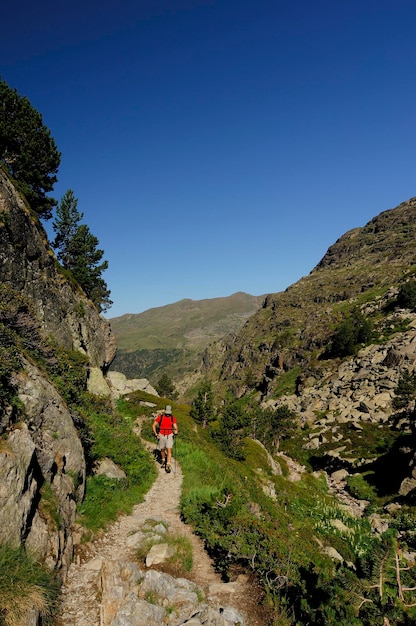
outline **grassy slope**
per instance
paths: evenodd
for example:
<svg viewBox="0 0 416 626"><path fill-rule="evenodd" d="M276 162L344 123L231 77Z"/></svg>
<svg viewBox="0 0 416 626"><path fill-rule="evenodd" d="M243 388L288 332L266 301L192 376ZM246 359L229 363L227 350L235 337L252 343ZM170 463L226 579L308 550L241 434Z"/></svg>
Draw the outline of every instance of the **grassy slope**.
<svg viewBox="0 0 416 626"><path fill-rule="evenodd" d="M282 465L282 475L274 475L264 449L248 437L244 444L245 460L236 461L225 456L205 430L195 424L189 416L189 406L172 404L180 426L180 436L176 441L176 453L184 474L181 508L184 518L204 540L208 550L226 581L244 572L254 575L262 590L263 601L274 616L269 623L274 625L305 624L325 625L338 623L343 626L382 624L384 616L414 617L413 610L394 607L397 596L394 563L396 545L395 531L380 542L373 533L368 518L355 518L329 494L323 478L306 471L299 482L290 481L286 465L280 456L274 459ZM377 575L383 558L383 599L371 585L373 574ZM130 395L129 410L132 414L143 411L139 404L141 393ZM325 549L337 550L344 563L331 559ZM151 439L150 419L143 433Z"/></svg>
<svg viewBox="0 0 416 626"><path fill-rule="evenodd" d="M260 305L265 296L253 296L242 293L236 293L229 297L223 298L206 299L197 301L186 299L176 303L157 308L151 309L139 314L127 314L110 320L117 342L119 349L129 351L143 349L172 348L185 347L201 349L205 347L208 343L240 328L246 319L256 311Z"/></svg>
<svg viewBox="0 0 416 626"><path fill-rule="evenodd" d="M111 367L114 371L121 371L129 378L147 378L155 386L164 373L174 381L178 382L199 367L201 362L201 354L208 345L227 335L238 332L248 317L257 311L265 297L253 296L241 292L225 298L218 298L195 301L187 299L167 306L151 309L140 314L129 314L110 320L116 339L118 347L117 355Z"/></svg>

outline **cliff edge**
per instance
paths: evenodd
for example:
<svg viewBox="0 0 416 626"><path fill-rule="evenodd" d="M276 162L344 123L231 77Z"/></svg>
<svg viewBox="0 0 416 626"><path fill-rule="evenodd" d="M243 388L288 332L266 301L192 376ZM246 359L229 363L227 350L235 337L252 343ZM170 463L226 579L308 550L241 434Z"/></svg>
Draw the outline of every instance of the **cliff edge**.
<svg viewBox="0 0 416 626"><path fill-rule="evenodd" d="M56 382L58 367L69 368L70 359L59 364L60 354L79 355L82 375L79 390L87 389L89 379L100 373L105 388L104 376L115 355L116 343L110 326L75 282L62 271L49 245L46 233L35 214L15 188L12 182L0 167L0 355L2 365L0 375L0 542L26 546L36 557L45 562L61 576L65 577L73 552L72 526L75 519L77 503L82 500L85 488L86 465L84 451L76 424L77 416L72 414L62 390Z"/></svg>

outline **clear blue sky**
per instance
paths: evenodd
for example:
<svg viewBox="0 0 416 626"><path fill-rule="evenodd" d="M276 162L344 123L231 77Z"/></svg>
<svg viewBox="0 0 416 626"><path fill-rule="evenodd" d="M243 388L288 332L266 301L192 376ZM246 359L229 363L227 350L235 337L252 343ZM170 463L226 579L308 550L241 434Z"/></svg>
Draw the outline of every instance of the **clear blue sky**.
<svg viewBox="0 0 416 626"><path fill-rule="evenodd" d="M187 298L200 299L226 296L240 290L256 295L280 291L310 272L332 243L349 229L366 224L372 217L416 195L415 164L416 128L416 2L412 0L173 0L47 0L39 2L17 1L3 6L0 48L0 76L40 111L63 156L54 195L59 199L67 189L73 189L86 223L98 239L110 266L104 275L114 302L106 317L139 312Z"/></svg>

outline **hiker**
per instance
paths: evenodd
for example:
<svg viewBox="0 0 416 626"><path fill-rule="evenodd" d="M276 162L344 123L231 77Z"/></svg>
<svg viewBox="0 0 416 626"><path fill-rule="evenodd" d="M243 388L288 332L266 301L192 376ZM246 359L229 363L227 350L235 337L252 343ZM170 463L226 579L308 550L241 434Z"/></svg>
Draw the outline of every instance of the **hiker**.
<svg viewBox="0 0 416 626"><path fill-rule="evenodd" d="M161 461L162 467L165 466L165 470L169 473L171 470L171 462L173 442L173 437L178 434L177 422L176 417L172 415L172 409L170 405L167 405L164 412L156 417L153 423L152 428L154 434L158 440L158 449L161 455Z"/></svg>

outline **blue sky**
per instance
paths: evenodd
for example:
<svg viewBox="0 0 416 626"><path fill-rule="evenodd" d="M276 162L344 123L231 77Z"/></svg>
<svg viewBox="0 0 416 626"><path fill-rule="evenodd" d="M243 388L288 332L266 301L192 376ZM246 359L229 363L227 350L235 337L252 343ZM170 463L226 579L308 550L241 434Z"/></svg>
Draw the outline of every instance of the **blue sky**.
<svg viewBox="0 0 416 626"><path fill-rule="evenodd" d="M416 7L414 0L100 0L47 0L36 3L16 0L2 9L2 34L0 42L0 76L38 109L63 155L54 194L57 199L72 188L89 229L98 239L110 268L104 274L114 303L106 317L139 312L187 298L195 300L227 296L239 290L256 295L280 291L310 272L333 242L351 228L365 225L371 218L415 195Z"/></svg>

